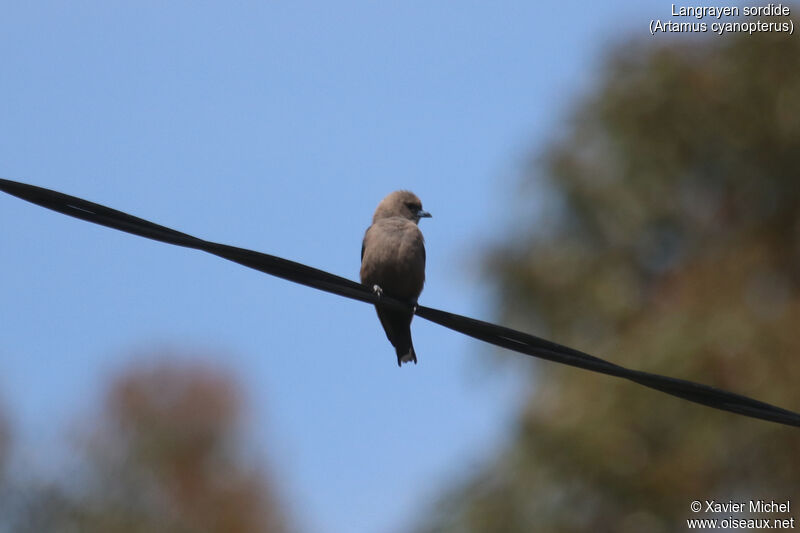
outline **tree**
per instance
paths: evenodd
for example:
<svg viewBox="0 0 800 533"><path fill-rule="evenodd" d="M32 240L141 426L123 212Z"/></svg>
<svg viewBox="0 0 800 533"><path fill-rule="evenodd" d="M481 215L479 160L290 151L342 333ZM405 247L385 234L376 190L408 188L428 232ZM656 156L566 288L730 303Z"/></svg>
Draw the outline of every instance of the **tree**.
<svg viewBox="0 0 800 533"><path fill-rule="evenodd" d="M800 177L800 41L785 34L762 33L712 40L632 41L612 52L595 92L580 103L562 135L537 157L526 172L524 191L531 205L546 205L525 232L498 246L487 260L505 322L634 368L705 382L799 411L797 388L800 377ZM686 518L710 518L688 510L692 499L800 501L800 430L715 411L621 381L543 362L537 365L529 397L511 442L479 475L451 492L424 531L494 532L563 531L671 531L684 528Z"/></svg>
<svg viewBox="0 0 800 533"><path fill-rule="evenodd" d="M13 531L64 531L128 533L157 531L164 532L274 533L286 530L278 501L262 469L254 466L243 454L239 438L241 401L234 381L217 370L191 364L173 363L133 369L120 375L111 383L97 424L80 439L81 466L68 483L41 487L28 491L33 495L18 504Z"/></svg>

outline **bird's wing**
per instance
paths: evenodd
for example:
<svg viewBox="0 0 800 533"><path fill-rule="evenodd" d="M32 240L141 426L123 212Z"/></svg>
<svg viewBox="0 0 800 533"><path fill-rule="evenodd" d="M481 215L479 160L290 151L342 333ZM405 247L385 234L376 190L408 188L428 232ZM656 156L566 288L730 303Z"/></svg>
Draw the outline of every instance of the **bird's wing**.
<svg viewBox="0 0 800 533"><path fill-rule="evenodd" d="M371 227L368 227L364 234L364 236L362 240L361 253L361 260L363 261L365 250L367 238L367 234L369 233L369 229L373 226L369 226Z"/></svg>

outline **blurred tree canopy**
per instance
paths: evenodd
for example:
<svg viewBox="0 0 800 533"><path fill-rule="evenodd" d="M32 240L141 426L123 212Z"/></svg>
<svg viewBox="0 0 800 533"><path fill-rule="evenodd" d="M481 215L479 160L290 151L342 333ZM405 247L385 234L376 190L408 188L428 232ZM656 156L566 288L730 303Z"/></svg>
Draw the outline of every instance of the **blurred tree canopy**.
<svg viewBox="0 0 800 533"><path fill-rule="evenodd" d="M99 418L78 440L79 465L61 482L32 484L25 480L7 481L4 493L8 496L0 521L0 531L30 532L133 533L145 532L274 533L287 531L279 503L264 471L244 454L239 432L242 413L241 399L234 381L218 371L194 364L165 363L149 367L135 368L118 376L109 387Z"/></svg>
<svg viewBox="0 0 800 533"><path fill-rule="evenodd" d="M631 367L704 382L800 411L800 97L800 40L785 34L759 34L710 39L635 40L613 50L594 91L580 102L566 129L530 164L521 193L529 205L547 204L542 214L491 252L487 266L497 284L503 318L507 323ZM537 364L529 398L510 444L481 473L448 494L424 531L482 532L579 531L671 531L685 529L689 511L692 499L800 501L800 430L717 411L689 403L619 380L542 362Z"/></svg>

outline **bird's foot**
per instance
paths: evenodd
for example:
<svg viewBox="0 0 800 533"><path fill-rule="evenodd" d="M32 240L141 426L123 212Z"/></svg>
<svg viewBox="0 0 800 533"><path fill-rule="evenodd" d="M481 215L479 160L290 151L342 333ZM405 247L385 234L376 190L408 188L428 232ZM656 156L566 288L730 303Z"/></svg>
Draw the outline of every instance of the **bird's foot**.
<svg viewBox="0 0 800 533"><path fill-rule="evenodd" d="M383 293L383 289L378 285L376 283L373 287L373 291L379 298L382 297Z"/></svg>

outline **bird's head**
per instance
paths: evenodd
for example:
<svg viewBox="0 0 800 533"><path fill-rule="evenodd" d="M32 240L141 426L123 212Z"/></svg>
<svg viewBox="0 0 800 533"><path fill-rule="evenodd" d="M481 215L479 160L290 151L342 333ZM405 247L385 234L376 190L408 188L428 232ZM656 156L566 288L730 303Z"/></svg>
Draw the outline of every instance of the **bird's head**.
<svg viewBox="0 0 800 533"><path fill-rule="evenodd" d="M427 218L433 215L423 210L420 199L413 192L400 190L391 193L381 201L376 210L373 219L373 223L379 219L393 217L399 217L411 220L417 224L421 218Z"/></svg>

